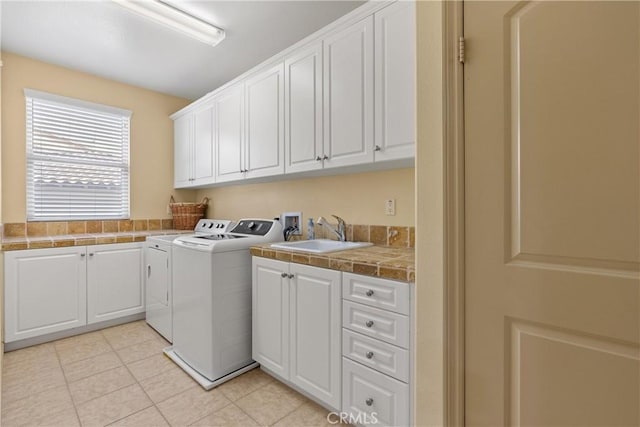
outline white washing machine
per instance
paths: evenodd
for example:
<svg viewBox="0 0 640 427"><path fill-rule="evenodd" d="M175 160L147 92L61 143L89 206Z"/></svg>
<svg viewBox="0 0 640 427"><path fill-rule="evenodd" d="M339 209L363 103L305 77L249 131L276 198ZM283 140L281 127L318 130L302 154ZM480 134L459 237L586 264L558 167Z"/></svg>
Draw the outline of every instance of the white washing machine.
<svg viewBox="0 0 640 427"><path fill-rule="evenodd" d="M148 237L145 246L145 278L146 322L167 340L172 342L172 256L171 248L173 240L182 235L161 235ZM196 235L211 234L215 232L226 232L234 225L232 221L227 220L201 219L194 229Z"/></svg>
<svg viewBox="0 0 640 427"><path fill-rule="evenodd" d="M172 248L173 262L173 346L165 349L165 353L207 390L257 366L251 358L251 259L249 249L252 245L282 240L282 227L277 220L243 219L226 234L180 236L174 240Z"/></svg>

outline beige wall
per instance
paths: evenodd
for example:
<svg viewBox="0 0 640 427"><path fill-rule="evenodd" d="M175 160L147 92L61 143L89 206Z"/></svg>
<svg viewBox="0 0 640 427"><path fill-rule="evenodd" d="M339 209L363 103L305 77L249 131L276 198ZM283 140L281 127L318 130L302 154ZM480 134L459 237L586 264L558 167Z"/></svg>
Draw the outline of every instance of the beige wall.
<svg viewBox="0 0 640 427"><path fill-rule="evenodd" d="M132 110L130 152L131 218L169 218L166 208L170 194L176 194L176 200L193 200L195 191L173 191L173 125L169 115L188 104L189 100L166 95L57 66L9 53L3 51L2 88L1 108L2 112L2 184L2 218L4 222L24 222L26 217L25 154L25 100L23 90L28 88Z"/></svg>
<svg viewBox="0 0 640 427"><path fill-rule="evenodd" d="M279 216L282 212L302 211L304 225L309 217L328 216L335 214L341 217L349 224L392 225L414 225L414 168L404 168L395 170L290 180L256 184L236 185L199 190L197 194L198 201L207 195L212 200L206 216L212 218L237 219L245 217L256 217L271 218ZM387 216L384 212L384 201L390 198L396 199L396 216Z"/></svg>

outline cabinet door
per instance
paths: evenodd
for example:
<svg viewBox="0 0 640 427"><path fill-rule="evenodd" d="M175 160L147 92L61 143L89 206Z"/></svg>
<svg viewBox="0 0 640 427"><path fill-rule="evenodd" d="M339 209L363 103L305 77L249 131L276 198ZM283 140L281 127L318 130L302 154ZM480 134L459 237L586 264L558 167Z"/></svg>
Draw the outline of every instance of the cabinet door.
<svg viewBox="0 0 640 427"><path fill-rule="evenodd" d="M290 291L290 381L331 407L339 410L341 403L341 272L296 264L290 264L291 281Z"/></svg>
<svg viewBox="0 0 640 427"><path fill-rule="evenodd" d="M375 18L375 125L375 161L415 157L415 3L411 1L398 1L376 13Z"/></svg>
<svg viewBox="0 0 640 427"><path fill-rule="evenodd" d="M374 49L373 16L371 16L329 37L324 40L324 149L327 159L324 163L325 168L330 167L345 166L373 162L374 130L374 80Z"/></svg>
<svg viewBox="0 0 640 427"><path fill-rule="evenodd" d="M287 173L313 170L322 168L323 161L322 118L322 43L318 42L296 53L285 60L285 169Z"/></svg>
<svg viewBox="0 0 640 427"><path fill-rule="evenodd" d="M193 185L197 185L210 184L215 182L214 164L214 139L213 116L213 107L208 107L199 111L194 114L193 163Z"/></svg>
<svg viewBox="0 0 640 427"><path fill-rule="evenodd" d="M145 250L146 268L145 276L146 320L150 325L168 340L172 342L172 317L170 301L171 283L171 274L169 261L171 246L147 246Z"/></svg>
<svg viewBox="0 0 640 427"><path fill-rule="evenodd" d="M89 324L125 316L145 311L143 287L143 249L141 243L130 243L126 244L99 245L87 247L87 315Z"/></svg>
<svg viewBox="0 0 640 427"><path fill-rule="evenodd" d="M193 117L190 113L186 115L178 118L174 122L174 184L175 188L185 187L191 185L192 173L192 164L191 166L192 156Z"/></svg>
<svg viewBox="0 0 640 427"><path fill-rule="evenodd" d="M243 145L244 137L244 84L240 83L221 92L215 101L215 121L214 125L216 142L216 182L244 179Z"/></svg>
<svg viewBox="0 0 640 427"><path fill-rule="evenodd" d="M344 357L343 362L343 394L342 411L350 415L351 419L359 420L358 425L365 426L410 426L410 406L409 385L382 374L369 368L363 366Z"/></svg>
<svg viewBox="0 0 640 427"><path fill-rule="evenodd" d="M86 267L84 247L70 247L68 248L40 249L4 252L5 270L4 280L5 293L5 343L86 325Z"/></svg>
<svg viewBox="0 0 640 427"><path fill-rule="evenodd" d="M287 276L289 268L289 263L257 257L253 257L252 266L253 271L252 278L252 356L254 360L278 375L285 379L289 379L289 280Z"/></svg>
<svg viewBox="0 0 640 427"><path fill-rule="evenodd" d="M247 112L246 117L247 128L246 141L245 168L247 172L247 177L259 177L284 173L284 65L282 63L261 72L247 80L245 87Z"/></svg>

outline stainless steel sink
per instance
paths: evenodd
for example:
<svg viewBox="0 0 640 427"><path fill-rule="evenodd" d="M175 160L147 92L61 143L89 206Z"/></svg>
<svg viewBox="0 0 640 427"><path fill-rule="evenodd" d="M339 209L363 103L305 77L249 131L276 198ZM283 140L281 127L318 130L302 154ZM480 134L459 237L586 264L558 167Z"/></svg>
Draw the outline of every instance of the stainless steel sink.
<svg viewBox="0 0 640 427"><path fill-rule="evenodd" d="M364 242L346 242L323 239L319 239L315 240L298 241L288 242L283 242L271 244L272 248L311 253L324 253L340 251L359 248L363 247L372 246L372 243Z"/></svg>

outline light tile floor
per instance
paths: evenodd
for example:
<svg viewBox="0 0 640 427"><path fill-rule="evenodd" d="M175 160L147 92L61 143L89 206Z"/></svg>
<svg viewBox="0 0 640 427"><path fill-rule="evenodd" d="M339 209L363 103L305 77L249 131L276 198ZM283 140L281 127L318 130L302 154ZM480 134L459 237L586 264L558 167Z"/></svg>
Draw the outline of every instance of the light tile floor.
<svg viewBox="0 0 640 427"><path fill-rule="evenodd" d="M162 354L162 349L170 345L143 321L139 321L11 352L5 354L3 363L1 423L2 427L23 426L133 426L138 427L175 426L328 426L327 410L257 369L248 372L207 392Z"/></svg>

